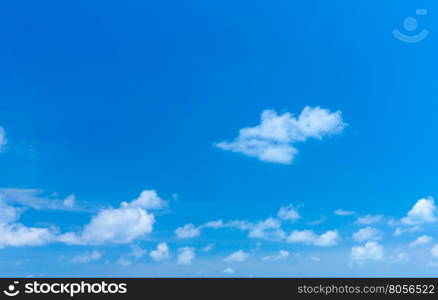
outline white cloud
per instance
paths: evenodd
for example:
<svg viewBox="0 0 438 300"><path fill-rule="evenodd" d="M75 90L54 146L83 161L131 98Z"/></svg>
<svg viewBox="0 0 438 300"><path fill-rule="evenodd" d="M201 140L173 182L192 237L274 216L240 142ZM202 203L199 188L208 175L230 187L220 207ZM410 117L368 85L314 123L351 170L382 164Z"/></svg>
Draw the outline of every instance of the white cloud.
<svg viewBox="0 0 438 300"><path fill-rule="evenodd" d="M433 241L433 238L427 235L423 235L421 236L420 236L415 240L408 245L411 247L415 247L421 245L427 244Z"/></svg>
<svg viewBox="0 0 438 300"><path fill-rule="evenodd" d="M8 205L5 202L2 195L0 195L0 224L4 223L8 223L15 222L19 218L22 211L22 209Z"/></svg>
<svg viewBox="0 0 438 300"><path fill-rule="evenodd" d="M285 234L283 230L281 230L281 225L278 221L278 220L271 218L266 219L266 220L256 223L252 225L249 233L249 237L254 238L262 239L266 239L281 240L285 238Z"/></svg>
<svg viewBox="0 0 438 300"><path fill-rule="evenodd" d="M131 248L131 252L127 255L138 259L139 258L143 257L147 252L146 250L141 248L140 246L136 245L132 245Z"/></svg>
<svg viewBox="0 0 438 300"><path fill-rule="evenodd" d="M434 199L430 197L431 198L424 198L417 201L416 203L408 213L407 216L401 219L402 224L410 225L414 225L428 223L433 223L437 221L437 217L435 216L436 208L434 203Z"/></svg>
<svg viewBox="0 0 438 300"><path fill-rule="evenodd" d="M316 246L325 247L336 245L340 238L339 233L335 230L326 231L326 232L320 235L315 234L312 230L304 230L300 231L295 229L287 238L287 242L292 243L300 243L312 245Z"/></svg>
<svg viewBox="0 0 438 300"><path fill-rule="evenodd" d="M175 231L175 235L180 239L187 239L197 237L201 234L201 229L195 226L194 224L190 223L188 224L187 224L182 227L177 228Z"/></svg>
<svg viewBox="0 0 438 300"><path fill-rule="evenodd" d="M93 261L99 260L102 256L102 255L99 251L95 250L91 252L86 252L73 258L72 261L74 263L87 263Z"/></svg>
<svg viewBox="0 0 438 300"><path fill-rule="evenodd" d="M263 261L276 261L288 258L290 256L290 252L285 250L280 250L277 254L273 255L269 255L262 258Z"/></svg>
<svg viewBox="0 0 438 300"><path fill-rule="evenodd" d="M147 251L139 246L137 245L131 245L131 252L130 252L127 254L121 256L117 262L119 264L123 266L128 266L132 264L133 263L132 260L134 259L138 259L142 257L147 254Z"/></svg>
<svg viewBox="0 0 438 300"><path fill-rule="evenodd" d="M436 258L438 258L438 244L436 244L433 248L432 246L431 252L432 256Z"/></svg>
<svg viewBox="0 0 438 300"><path fill-rule="evenodd" d="M226 274L234 274L235 272L235 270L233 268L229 267L226 268L222 271Z"/></svg>
<svg viewBox="0 0 438 300"><path fill-rule="evenodd" d="M131 207L141 208L150 210L153 209L160 209L166 206L167 203L158 196L156 191L154 190L145 190L143 191L142 191L139 197L128 203L124 202L123 201L122 206Z"/></svg>
<svg viewBox="0 0 438 300"><path fill-rule="evenodd" d="M368 227L363 228L354 233L353 234L353 239L357 242L361 242L375 240L381 240L383 235L383 232L373 227L368 226Z"/></svg>
<svg viewBox="0 0 438 300"><path fill-rule="evenodd" d="M213 229L223 228L225 225L223 221L221 220L215 220L217 221L212 221L208 222L201 226L203 228L215 228Z"/></svg>
<svg viewBox="0 0 438 300"><path fill-rule="evenodd" d="M285 221L289 221L293 223L294 222L301 218L296 208L292 205L288 205L280 208L277 214L278 218Z"/></svg>
<svg viewBox="0 0 438 300"><path fill-rule="evenodd" d="M181 265L191 265L192 263L192 262L196 256L195 253L195 249L192 247L183 247L178 250L179 252L177 259L177 263Z"/></svg>
<svg viewBox="0 0 438 300"><path fill-rule="evenodd" d="M357 224L364 225L369 225L381 222L383 219L383 215L372 215L368 214L363 217L358 218L355 223Z"/></svg>
<svg viewBox="0 0 438 300"><path fill-rule="evenodd" d="M370 241L365 244L366 245L360 246L356 246L352 247L351 252L351 256L350 258L354 261L376 260L381 260L383 259L384 249L378 242Z"/></svg>
<svg viewBox="0 0 438 300"><path fill-rule="evenodd" d="M71 208L74 207L76 198L77 197L73 194L70 195L66 198L65 198L63 202L64 206Z"/></svg>
<svg viewBox="0 0 438 300"><path fill-rule="evenodd" d="M209 251L213 250L214 246L214 244L209 244L207 245L202 248L201 249L202 252L211 252Z"/></svg>
<svg viewBox="0 0 438 300"><path fill-rule="evenodd" d="M297 118L292 114L287 112L279 115L275 110L264 110L261 115L261 122L258 126L244 128L239 131L239 136L232 142L220 142L215 145L222 149L240 153L257 158L262 161L286 164L291 164L298 151L293 144L299 142L303 142L310 138L321 139L325 136L339 133L348 125L343 122L341 112L339 111L333 113L328 110L317 107L310 107L306 106Z"/></svg>
<svg viewBox="0 0 438 300"><path fill-rule="evenodd" d="M0 194L0 249L9 246L15 247L28 246L40 246L52 242L55 238L56 233L54 228L47 228L27 227L19 223L14 223L19 219L22 209L8 205L4 202L3 198Z"/></svg>
<svg viewBox="0 0 438 300"><path fill-rule="evenodd" d="M355 214L355 212L353 211L346 210L342 209L338 209L334 211L334 215L335 214L339 216L349 216Z"/></svg>
<svg viewBox="0 0 438 300"><path fill-rule="evenodd" d="M141 196L129 203L122 202L120 208L110 208L101 210L97 215L93 216L89 224L85 225L81 233L69 232L59 236L58 240L67 244L90 245L96 245L110 243L118 244L129 243L152 232L155 221L154 215L146 211L145 207L157 207L144 200L146 198ZM141 198L141 202L137 200ZM144 196L144 192L141 194Z"/></svg>
<svg viewBox="0 0 438 300"><path fill-rule="evenodd" d="M72 207L68 206L65 201L69 202L73 199L74 204L74 195L71 195L65 199L60 199L56 198L55 193L51 195L47 195L44 190L36 189L26 189L4 188L0 188L0 196L2 196L4 200L10 203L18 204L38 210L72 210Z"/></svg>
<svg viewBox="0 0 438 300"><path fill-rule="evenodd" d="M156 249L150 252L150 254L149 254L152 259L156 261L160 261L168 259L170 256L170 251L168 245L165 243L162 243L158 244Z"/></svg>
<svg viewBox="0 0 438 300"><path fill-rule="evenodd" d="M4 129L0 125L0 151L1 153L4 149L7 143L6 134Z"/></svg>
<svg viewBox="0 0 438 300"><path fill-rule="evenodd" d="M391 262L396 263L406 263L410 261L410 255L408 253L402 252L398 252L397 254L390 258Z"/></svg>
<svg viewBox="0 0 438 300"><path fill-rule="evenodd" d="M19 223L7 224L3 223L2 225L0 222L0 248L8 246L16 247L27 246L40 246L48 243L53 241L55 237L53 230L47 228L43 228L27 227Z"/></svg>
<svg viewBox="0 0 438 300"><path fill-rule="evenodd" d="M411 233L420 231L423 229L419 226L417 225L407 228L396 228L394 231L393 235L396 236L400 236L405 233Z"/></svg>
<svg viewBox="0 0 438 300"><path fill-rule="evenodd" d="M249 256L250 255L246 252L242 250L239 250L231 254L224 259L225 262L242 262L246 260Z"/></svg>
<svg viewBox="0 0 438 300"><path fill-rule="evenodd" d="M152 232L153 226L155 219L153 215L148 213L143 209L139 208L113 208L101 210L97 215L93 217L90 223L86 225L80 234L70 232L59 236L59 241L69 244L95 245L109 243L129 243L143 236Z"/></svg>

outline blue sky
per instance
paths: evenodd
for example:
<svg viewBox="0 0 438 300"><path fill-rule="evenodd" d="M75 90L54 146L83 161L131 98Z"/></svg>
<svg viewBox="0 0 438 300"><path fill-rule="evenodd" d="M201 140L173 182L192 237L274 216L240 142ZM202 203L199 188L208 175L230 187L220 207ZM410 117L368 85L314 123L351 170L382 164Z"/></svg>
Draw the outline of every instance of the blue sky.
<svg viewBox="0 0 438 300"><path fill-rule="evenodd" d="M431 276L437 273L438 259L437 213L433 197L438 197L436 119L438 89L435 80L438 67L435 31L438 25L434 16L438 4L431 0L411 3L396 1L369 1L361 3L342 1L165 1L153 2L77 1L69 3L56 1L14 1L0 4L0 204L0 276ZM430 35L416 43L405 43L392 35L395 28L410 36L427 29ZM403 27L406 17L416 17L419 27L410 32ZM416 14L416 9L427 9L427 15Z"/></svg>

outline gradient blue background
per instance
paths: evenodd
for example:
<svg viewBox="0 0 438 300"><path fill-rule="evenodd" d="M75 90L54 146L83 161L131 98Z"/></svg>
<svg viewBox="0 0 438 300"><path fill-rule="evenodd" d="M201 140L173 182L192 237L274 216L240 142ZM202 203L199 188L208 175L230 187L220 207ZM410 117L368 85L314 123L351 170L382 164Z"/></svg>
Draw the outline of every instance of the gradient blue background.
<svg viewBox="0 0 438 300"><path fill-rule="evenodd" d="M178 226L191 222L199 224L214 219L261 219L275 214L279 206L289 203L303 203L302 218L312 221L342 208L368 213L403 216L418 198L437 195L438 147L436 117L438 107L436 17L437 1L228 1L30 1L3 1L0 6L0 124L8 132L8 152L0 156L0 188L36 188L57 192L64 196L74 192L78 199L94 207L113 205L134 199L142 189L156 189L163 198L170 199L177 193L177 200L172 200L167 213L157 217L156 229L144 246L152 249L160 238L167 236ZM299 113L306 104L341 111L348 126L343 134L329 140L313 141L300 145L300 154L292 165L270 164L215 148L212 143L234 137L239 128L258 124L261 111L268 108ZM50 257L61 257L83 252L82 248L55 244L39 248L0 248L1 275L106 275L154 275L155 270L135 266L121 270L107 262L89 266L52 263ZM37 211L23 215L22 222L29 224L53 224L68 229L88 223L91 214L51 211ZM426 40L415 44L405 44L391 36L392 29L401 28L404 18L415 15L416 8L428 8L428 15L419 17L419 28L431 31ZM247 241L213 232L201 242L218 241L218 253L231 252L230 243L246 245ZM346 220L332 217L321 227L329 229ZM108 257L119 255L119 246L105 248ZM320 265L311 274L329 272ZM168 274L180 274L169 266ZM265 274L261 266L256 273Z"/></svg>

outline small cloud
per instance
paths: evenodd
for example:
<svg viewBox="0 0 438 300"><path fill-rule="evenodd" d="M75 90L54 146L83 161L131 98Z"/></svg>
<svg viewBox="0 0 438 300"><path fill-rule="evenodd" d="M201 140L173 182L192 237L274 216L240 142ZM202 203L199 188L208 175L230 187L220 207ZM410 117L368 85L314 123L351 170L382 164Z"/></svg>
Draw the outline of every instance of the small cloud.
<svg viewBox="0 0 438 300"><path fill-rule="evenodd" d="M201 249L202 252L211 252L209 251L213 250L214 246L214 244L209 244L207 245L202 248Z"/></svg>
<svg viewBox="0 0 438 300"><path fill-rule="evenodd" d="M433 238L427 235L423 235L421 236L420 236L415 240L409 244L410 247L414 247L422 245L427 244L433 241Z"/></svg>
<svg viewBox="0 0 438 300"><path fill-rule="evenodd" d="M122 202L122 206L139 208L146 209L160 209L166 206L167 202L160 198L155 190L146 190L142 191L139 197L128 203L126 202Z"/></svg>
<svg viewBox="0 0 438 300"><path fill-rule="evenodd" d="M304 230L300 231L295 229L287 238L287 242L292 243L300 243L312 245L322 247L326 247L336 245L340 238L339 233L335 230L330 230L320 235L315 234L312 230Z"/></svg>
<svg viewBox="0 0 438 300"><path fill-rule="evenodd" d="M354 233L353 234L353 239L357 242L361 242L375 240L375 241L380 240L381 240L383 236L383 232L373 227L368 226L368 227L363 228Z"/></svg>
<svg viewBox="0 0 438 300"><path fill-rule="evenodd" d="M383 219L383 215L373 215L369 214L359 218L355 221L356 224L363 225L369 225L381 222Z"/></svg>
<svg viewBox="0 0 438 300"><path fill-rule="evenodd" d="M76 198L74 194L69 195L67 198L65 198L63 202L64 206L65 206L69 208L73 208L75 203L75 200Z"/></svg>
<svg viewBox="0 0 438 300"><path fill-rule="evenodd" d="M242 262L246 260L249 256L249 254L242 250L239 250L231 254L224 259L225 262Z"/></svg>
<svg viewBox="0 0 438 300"><path fill-rule="evenodd" d="M4 149L7 143L6 134L5 130L0 125L0 151L1 153Z"/></svg>
<svg viewBox="0 0 438 300"><path fill-rule="evenodd" d="M226 274L234 274L235 272L235 270L233 268L229 267L226 268L222 271Z"/></svg>
<svg viewBox="0 0 438 300"><path fill-rule="evenodd" d="M433 248L432 246L431 253L434 258L438 258L438 244L436 244Z"/></svg>
<svg viewBox="0 0 438 300"><path fill-rule="evenodd" d="M152 259L156 261L161 261L166 260L170 257L170 253L168 245L165 243L162 243L158 244L156 249L150 252L150 254L149 254Z"/></svg>
<svg viewBox="0 0 438 300"><path fill-rule="evenodd" d="M417 232L423 230L419 225L407 228L396 228L394 231L393 235L396 236L400 236L405 233L412 233Z"/></svg>
<svg viewBox="0 0 438 300"><path fill-rule="evenodd" d="M351 252L351 257L350 255L351 260L356 261L377 260L381 260L383 259L384 249L378 242L370 241L365 244L366 245L360 246L356 246L352 247Z"/></svg>
<svg viewBox="0 0 438 300"><path fill-rule="evenodd" d="M402 252L400 252L395 255L396 256L391 257L390 261L393 263L408 263L410 260L410 255L408 253Z"/></svg>
<svg viewBox="0 0 438 300"><path fill-rule="evenodd" d="M342 209L338 209L334 211L334 214L340 216L349 216L355 214L355 212L353 211L346 210Z"/></svg>
<svg viewBox="0 0 438 300"><path fill-rule="evenodd" d="M192 223L188 223L190 224L187 224L182 227L177 228L175 231L175 235L180 239L187 239L197 237L201 234L201 230L193 224Z"/></svg>
<svg viewBox="0 0 438 300"><path fill-rule="evenodd" d="M315 262L320 262L321 260L321 258L320 257L310 256L310 260L311 260Z"/></svg>
<svg viewBox="0 0 438 300"><path fill-rule="evenodd" d="M196 256L195 253L195 249L191 247L183 247L178 250L179 252L177 259L177 263L181 265L185 265L187 266L192 264L192 262Z"/></svg>
<svg viewBox="0 0 438 300"><path fill-rule="evenodd" d="M437 221L437 217L435 216L436 208L433 197L424 198L417 201L416 203L408 213L407 216L401 219L401 223L407 225L415 225L427 223L433 223Z"/></svg>
<svg viewBox="0 0 438 300"><path fill-rule="evenodd" d="M290 256L290 252L285 250L280 250L277 254L269 256L266 256L262 258L262 261L267 261L271 262L280 260L288 258Z"/></svg>
<svg viewBox="0 0 438 300"><path fill-rule="evenodd" d="M99 251L95 250L91 251L93 252L86 252L73 258L72 261L74 263L86 263L99 260L102 256L102 255Z"/></svg>
<svg viewBox="0 0 438 300"><path fill-rule="evenodd" d="M300 219L301 217L299 214L297 209L292 205L287 205L289 206L284 206L280 208L277 214L278 218L281 220L285 221L289 221L292 223L293 223Z"/></svg>

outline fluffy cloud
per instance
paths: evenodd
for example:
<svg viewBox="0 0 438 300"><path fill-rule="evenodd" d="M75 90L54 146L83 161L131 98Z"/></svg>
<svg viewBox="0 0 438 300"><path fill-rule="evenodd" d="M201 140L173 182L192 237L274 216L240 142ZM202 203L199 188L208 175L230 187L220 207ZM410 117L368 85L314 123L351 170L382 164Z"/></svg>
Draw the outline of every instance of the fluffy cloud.
<svg viewBox="0 0 438 300"><path fill-rule="evenodd" d="M150 254L149 254L152 259L156 261L160 261L168 259L170 256L170 251L168 245L165 243L162 243L158 244L156 249L150 252Z"/></svg>
<svg viewBox="0 0 438 300"><path fill-rule="evenodd" d="M0 195L0 249L9 246L15 247L28 246L40 246L52 242L55 238L56 230L51 228L47 228L27 227L20 223L16 223L21 213L22 209L7 205Z"/></svg>
<svg viewBox="0 0 438 300"><path fill-rule="evenodd" d="M335 230L328 231L320 235L315 234L312 230L304 230L300 231L295 229L287 238L287 242L292 243L300 243L312 245L316 246L325 247L336 245L340 238L339 233Z"/></svg>
<svg viewBox="0 0 438 300"><path fill-rule="evenodd" d="M415 225L427 223L433 223L437 221L437 217L435 216L436 208L434 203L434 199L430 197L431 198L424 198L417 201L416 203L408 213L407 216L401 219L402 224L409 225Z"/></svg>
<svg viewBox="0 0 438 300"><path fill-rule="evenodd" d="M93 261L99 260L102 256L102 255L99 251L95 250L91 252L86 252L73 258L72 261L74 263L87 263Z"/></svg>
<svg viewBox="0 0 438 300"><path fill-rule="evenodd" d="M368 214L363 217L358 218L355 223L361 225L369 225L381 222L383 219L383 215L372 215Z"/></svg>
<svg viewBox="0 0 438 300"><path fill-rule="evenodd" d="M351 256L350 258L354 261L376 260L380 260L383 259L384 249L378 242L370 241L365 244L366 245L360 246L356 246L352 247L351 252Z"/></svg>
<svg viewBox="0 0 438 300"><path fill-rule="evenodd" d="M48 243L53 241L55 237L54 229L43 228L27 227L19 223L15 223L11 224L0 224L0 248L8 246L18 247L25 246L40 246Z"/></svg>
<svg viewBox="0 0 438 300"><path fill-rule="evenodd" d="M277 214L277 217L282 220L287 221L294 222L301 218L296 208L292 205L288 205L280 208Z"/></svg>
<svg viewBox="0 0 438 300"><path fill-rule="evenodd" d="M427 235L424 235L420 236L415 240L409 244L411 248L412 247L415 247L421 245L427 244L433 241L433 238Z"/></svg>
<svg viewBox="0 0 438 300"><path fill-rule="evenodd" d="M347 124L343 122L341 112L339 111L333 113L328 110L317 107L305 107L299 116L297 117L290 113L277 114L275 110L266 110L261 113L261 122L258 126L244 128L239 131L239 136L232 142L220 142L215 145L221 149L240 153L257 158L262 161L286 164L291 164L298 151L293 144L299 142L303 142L310 138L321 139L325 136L339 133L345 128Z"/></svg>
<svg viewBox="0 0 438 300"><path fill-rule="evenodd" d="M263 261L276 261L288 258L290 256L290 252L285 250L280 250L277 254L273 255L269 255L262 258Z"/></svg>
<svg viewBox="0 0 438 300"><path fill-rule="evenodd" d="M6 134L3 128L3 127L0 126L0 152L2 152L4 148L7 143Z"/></svg>
<svg viewBox="0 0 438 300"><path fill-rule="evenodd" d="M354 233L353 234L353 239L357 242L361 242L373 240L379 240L383 237L383 232L373 227L368 226L368 227L363 228Z"/></svg>
<svg viewBox="0 0 438 300"><path fill-rule="evenodd" d="M110 243L129 243L152 232L155 221L154 215L146 211L145 207L156 208L158 207L154 201L150 202L144 199L151 199L151 195L154 196L156 192L148 193L143 192L139 198L129 203L122 202L120 208L110 208L102 210L92 218L89 224L85 225L84 229L79 233L68 232L60 236L57 240L69 244L96 245Z"/></svg>
<svg viewBox="0 0 438 300"><path fill-rule="evenodd" d="M225 262L242 262L246 260L249 256L250 255L246 252L242 250L239 250L231 254L224 259Z"/></svg>
<svg viewBox="0 0 438 300"><path fill-rule="evenodd" d="M187 239L196 237L200 235L201 233L201 229L198 227L197 227L191 223L190 223L176 229L175 231L175 235L180 239Z"/></svg>
<svg viewBox="0 0 438 300"><path fill-rule="evenodd" d="M191 264L195 257L195 249L191 247L183 247L178 250L179 253L177 259L177 263L181 265L191 265Z"/></svg>
<svg viewBox="0 0 438 300"><path fill-rule="evenodd" d="M160 209L166 206L167 203L156 194L158 193L154 190L143 190L139 197L128 203L124 202L123 201L122 206L129 207L134 207L146 209Z"/></svg>
<svg viewBox="0 0 438 300"><path fill-rule="evenodd" d="M355 214L355 213L356 212L347 210L341 209L336 209L338 210L334 211L334 214L340 216L349 216Z"/></svg>

